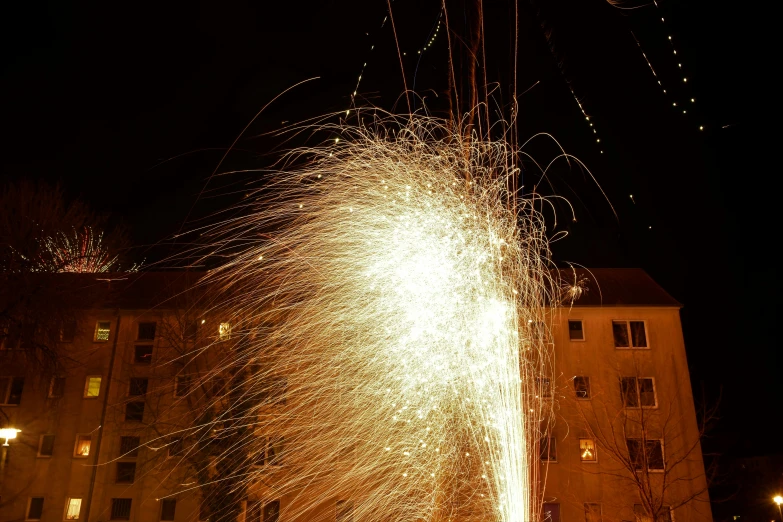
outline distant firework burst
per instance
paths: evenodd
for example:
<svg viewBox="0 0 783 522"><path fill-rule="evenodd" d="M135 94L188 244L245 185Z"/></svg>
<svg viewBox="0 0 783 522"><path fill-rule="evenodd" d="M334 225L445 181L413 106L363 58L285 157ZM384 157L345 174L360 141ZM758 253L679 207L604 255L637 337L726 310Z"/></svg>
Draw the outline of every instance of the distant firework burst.
<svg viewBox="0 0 783 522"><path fill-rule="evenodd" d="M256 436L243 439L249 460L270 449L269 439L284 441L283 467L250 470L239 478L264 498L287 498L282 507L285 520L335 520L334 499L350 499L355 521L469 520L519 522L532 520L537 511L538 447L544 403L537 398L536 385L550 368L545 339L555 298L548 264L549 248L538 198L518 198L508 188L516 175L516 151L503 141L493 142L455 134L442 121L414 117L401 122L391 119L374 127L320 128L340 136L327 146L295 150L289 158L306 164L298 170L281 169L273 186L259 190L246 216L226 221L212 232L212 254L231 254L231 260L206 278L224 291L214 306L231 309L232 330L242 338L229 364L246 368L254 407L245 412ZM287 388L285 405L269 403L283 385ZM331 512L318 508L331 502Z"/></svg>
<svg viewBox="0 0 783 522"><path fill-rule="evenodd" d="M74 229L71 233L59 232L54 235L43 240L43 253L40 258L39 265L39 271L56 272L94 273L107 272L117 268L118 257L109 252L103 240L103 234L94 232L91 227L84 227L80 229Z"/></svg>

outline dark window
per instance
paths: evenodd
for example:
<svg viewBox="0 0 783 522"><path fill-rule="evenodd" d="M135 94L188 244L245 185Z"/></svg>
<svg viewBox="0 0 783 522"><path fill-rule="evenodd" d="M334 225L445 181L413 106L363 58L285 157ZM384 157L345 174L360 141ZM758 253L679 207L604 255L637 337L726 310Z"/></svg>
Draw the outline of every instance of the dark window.
<svg viewBox="0 0 783 522"><path fill-rule="evenodd" d="M134 362L138 364L150 364L152 359L153 347L152 345L136 345L134 352Z"/></svg>
<svg viewBox="0 0 783 522"><path fill-rule="evenodd" d="M42 518L42 514L44 501L44 497L31 497L26 520L39 520Z"/></svg>
<svg viewBox="0 0 783 522"><path fill-rule="evenodd" d="M20 405L22 394L24 383L24 378L18 377L0 377L0 404L7 405Z"/></svg>
<svg viewBox="0 0 783 522"><path fill-rule="evenodd" d="M134 482L136 469L136 462L117 462L116 477L116 483L121 484L131 484Z"/></svg>
<svg viewBox="0 0 783 522"><path fill-rule="evenodd" d="M266 452L267 464L275 466L279 466L283 464L284 450L284 438L280 436L276 436L274 437L269 437L267 441Z"/></svg>
<svg viewBox="0 0 783 522"><path fill-rule="evenodd" d="M143 322L138 324L138 333L137 340L152 340L155 338L156 328L156 322Z"/></svg>
<svg viewBox="0 0 783 522"><path fill-rule="evenodd" d="M542 511L542 522L561 522L560 513L560 503L544 503Z"/></svg>
<svg viewBox="0 0 783 522"><path fill-rule="evenodd" d="M279 522L280 504L280 500L275 500L266 504L263 509L263 522Z"/></svg>
<svg viewBox="0 0 783 522"><path fill-rule="evenodd" d="M654 380L650 378L621 377L621 394L624 407L655 407L657 403L654 385Z"/></svg>
<svg viewBox="0 0 783 522"><path fill-rule="evenodd" d="M642 441L644 439L632 438L627 440L630 461L636 470L641 470L645 469L645 463L647 470L664 470L664 462L662 445L662 441L657 439Z"/></svg>
<svg viewBox="0 0 783 522"><path fill-rule="evenodd" d="M615 347L620 348L647 348L647 343L645 325L644 321L612 321L614 339Z"/></svg>
<svg viewBox="0 0 783 522"><path fill-rule="evenodd" d="M51 434L41 435L38 456L52 456L53 452L54 443L55 435Z"/></svg>
<svg viewBox="0 0 783 522"><path fill-rule="evenodd" d="M134 436L120 436L120 457L137 457L140 443L140 437Z"/></svg>
<svg viewBox="0 0 783 522"><path fill-rule="evenodd" d="M638 399L637 382L635 377L621 377L621 394L624 407L638 407L639 404Z"/></svg>
<svg viewBox="0 0 783 522"><path fill-rule="evenodd" d="M192 379L190 375L183 375L175 377L175 397L183 397L187 395L190 391L192 382Z"/></svg>
<svg viewBox="0 0 783 522"><path fill-rule="evenodd" d="M541 456L541 460L546 461L557 461L556 443L556 439L553 437L543 437L540 442Z"/></svg>
<svg viewBox="0 0 783 522"><path fill-rule="evenodd" d="M182 439L178 438L174 438L170 443L168 447L168 452L169 456L176 456L181 455L183 448L183 444Z"/></svg>
<svg viewBox="0 0 783 522"><path fill-rule="evenodd" d="M552 398L552 389L551 382L550 378L535 378L536 384L537 393L543 398Z"/></svg>
<svg viewBox="0 0 783 522"><path fill-rule="evenodd" d="M175 521L176 499L170 498L161 500L161 508L160 521Z"/></svg>
<svg viewBox="0 0 783 522"><path fill-rule="evenodd" d="M633 347L638 347L640 348L647 347L647 341L646 336L645 325L643 321L630 321L631 337Z"/></svg>
<svg viewBox="0 0 783 522"><path fill-rule="evenodd" d="M49 398L58 398L62 397L64 393L65 379L64 377L53 377L50 382L49 395L48 393Z"/></svg>
<svg viewBox="0 0 783 522"><path fill-rule="evenodd" d="M585 522L602 522L602 517L601 504L597 503L584 503L585 511Z"/></svg>
<svg viewBox="0 0 783 522"><path fill-rule="evenodd" d="M574 376L574 388L577 399L590 399L590 381L589 377L585 376Z"/></svg>
<svg viewBox="0 0 783 522"><path fill-rule="evenodd" d="M354 522L354 505L353 501L347 500L336 500L336 522Z"/></svg>
<svg viewBox="0 0 783 522"><path fill-rule="evenodd" d="M142 396L146 394L148 389L148 378L131 378L129 384L129 396Z"/></svg>
<svg viewBox="0 0 783 522"><path fill-rule="evenodd" d="M634 513L636 522L653 522L653 517L650 516L644 506L635 503L634 508ZM663 506L656 517L654 522L673 522L673 518L670 506ZM735 519L739 519L739 517L735 517Z"/></svg>
<svg viewBox="0 0 783 522"><path fill-rule="evenodd" d="M612 324L615 347L630 347L629 343L627 326L627 322L623 321L613 321Z"/></svg>
<svg viewBox="0 0 783 522"><path fill-rule="evenodd" d="M584 334L582 322L581 320L568 320L569 334L569 339L573 341L577 340L579 341L584 340Z"/></svg>
<svg viewBox="0 0 783 522"><path fill-rule="evenodd" d="M246 522L262 522L261 515L262 517L262 502L258 501L248 501L246 517L245 518Z"/></svg>
<svg viewBox="0 0 783 522"><path fill-rule="evenodd" d="M126 404L125 419L127 421L136 421L141 422L143 419L144 409L145 403L141 401L134 401Z"/></svg>
<svg viewBox="0 0 783 522"><path fill-rule="evenodd" d="M60 331L60 341L69 343L73 341L75 336L76 330L76 321L67 321L62 324Z"/></svg>
<svg viewBox="0 0 783 522"><path fill-rule="evenodd" d="M111 520L130 520L132 499L128 498L113 498L111 501Z"/></svg>
<svg viewBox="0 0 783 522"><path fill-rule="evenodd" d="M641 406L653 407L656 406L656 398L654 386L654 382L652 378L640 378L637 380L639 387L640 402Z"/></svg>
<svg viewBox="0 0 783 522"><path fill-rule="evenodd" d="M194 319L186 321L184 334L186 339L191 341L195 341L197 337L198 331L198 321Z"/></svg>

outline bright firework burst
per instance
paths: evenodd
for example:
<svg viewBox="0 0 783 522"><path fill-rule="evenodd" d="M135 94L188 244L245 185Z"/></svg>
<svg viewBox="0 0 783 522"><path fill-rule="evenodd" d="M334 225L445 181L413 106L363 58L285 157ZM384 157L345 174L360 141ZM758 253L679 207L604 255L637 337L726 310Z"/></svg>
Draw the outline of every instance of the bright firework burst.
<svg viewBox="0 0 783 522"><path fill-rule="evenodd" d="M414 118L403 123L388 120L371 131L365 127L333 128L342 137L329 146L297 150L291 157L308 158L304 169L279 172L270 203L268 188L261 192L247 217L226 221L212 233L218 253L232 253L232 261L211 273L208 279L226 291L218 306L230 308L232 331L242 337L232 363L250 374L252 410L244 413L255 434L242 440L249 459L269 459L269 451L286 465L251 468L239 478L265 498L286 497L285 520L333 520L335 511L322 508L337 498L352 499L354 520L487 520L513 522L531 521L537 512L538 444L546 402L539 400L536 383L545 382L550 364L546 343L551 308L556 302L548 264L549 249L538 197L518 198L507 189L515 175L515 151L506 143L462 137L434 119ZM237 424L230 407L219 420ZM285 406L274 399L287 387Z"/></svg>
<svg viewBox="0 0 783 522"><path fill-rule="evenodd" d="M103 233L95 234L91 227L86 226L79 230L74 229L71 234L60 232L43 240L43 253L40 258L38 271L57 272L98 273L111 271L118 262L118 256L110 253L103 242ZM134 267L129 271L135 271Z"/></svg>

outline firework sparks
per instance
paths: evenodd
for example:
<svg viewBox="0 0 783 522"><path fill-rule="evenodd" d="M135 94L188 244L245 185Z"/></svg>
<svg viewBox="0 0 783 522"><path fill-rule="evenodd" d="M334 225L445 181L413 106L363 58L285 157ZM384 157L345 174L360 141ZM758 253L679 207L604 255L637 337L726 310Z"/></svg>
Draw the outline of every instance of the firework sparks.
<svg viewBox="0 0 783 522"><path fill-rule="evenodd" d="M44 253L41 257L39 271L58 272L98 273L111 271L118 262L118 257L110 253L104 245L102 233L96 235L89 226L79 230L74 229L71 234L60 232L43 240Z"/></svg>
<svg viewBox="0 0 783 522"><path fill-rule="evenodd" d="M551 304L547 239L537 199L517 199L507 189L515 152L504 142L469 141L448 132L441 122L422 118L404 123L384 122L383 131L343 127L332 129L343 137L326 147L294 151L296 157L309 156L309 165L296 172L281 172L273 205L261 196L248 216L212 231L218 252L234 252L233 260L208 277L227 292L219 305L231 308L232 333L242 346L228 363L241 366L249 372L254 433L244 444L250 460L266 459L266 466L253 468L241 479L264 496L286 497L286 519L334 519L334 509L325 515L319 507L339 499L351 499L356 520L490 520L513 522L530 521L536 512L537 452L543 404L537 397L535 382L549 366L545 342ZM275 398L286 388L285 405Z"/></svg>

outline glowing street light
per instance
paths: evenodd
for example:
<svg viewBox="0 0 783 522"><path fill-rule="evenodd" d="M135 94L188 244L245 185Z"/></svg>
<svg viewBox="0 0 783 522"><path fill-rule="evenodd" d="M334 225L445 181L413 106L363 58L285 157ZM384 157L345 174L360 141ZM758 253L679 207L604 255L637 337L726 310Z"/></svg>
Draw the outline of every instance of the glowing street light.
<svg viewBox="0 0 783 522"><path fill-rule="evenodd" d="M783 521L783 509L781 508L781 504L783 504L783 496L779 495L775 495L777 496L773 497L773 501L776 503L779 510L779 514L781 517L781 521Z"/></svg>
<svg viewBox="0 0 783 522"><path fill-rule="evenodd" d="M17 435L21 430L13 428L2 428L0 431L0 439L5 439L3 446L9 446L8 441L17 437Z"/></svg>

